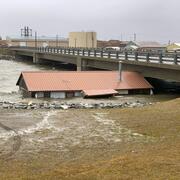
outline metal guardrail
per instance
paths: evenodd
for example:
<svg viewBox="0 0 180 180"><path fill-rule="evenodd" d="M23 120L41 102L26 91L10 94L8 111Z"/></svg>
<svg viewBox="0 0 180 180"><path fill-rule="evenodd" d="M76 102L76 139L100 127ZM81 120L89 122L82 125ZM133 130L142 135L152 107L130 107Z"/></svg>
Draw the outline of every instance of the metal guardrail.
<svg viewBox="0 0 180 180"><path fill-rule="evenodd" d="M151 52L151 53L146 52L130 51L109 51L101 49L92 49L72 48L66 48L58 47L60 48L46 47L31 48L27 47L10 47L13 49L23 49L23 50L27 49L27 50L39 53L54 54L58 54L87 57L92 57L101 58L112 59L120 61L123 60L128 61L126 60L133 61L143 62L150 63L156 63L163 64L176 65L180 65L180 53L155 53Z"/></svg>

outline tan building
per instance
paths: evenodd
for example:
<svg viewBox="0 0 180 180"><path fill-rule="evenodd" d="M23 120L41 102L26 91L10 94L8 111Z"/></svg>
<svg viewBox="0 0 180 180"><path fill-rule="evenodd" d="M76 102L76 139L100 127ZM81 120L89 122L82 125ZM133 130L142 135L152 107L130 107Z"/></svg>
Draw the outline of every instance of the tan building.
<svg viewBox="0 0 180 180"><path fill-rule="evenodd" d="M180 43L173 43L169 45L166 47L166 49L169 53L170 52L180 51Z"/></svg>
<svg viewBox="0 0 180 180"><path fill-rule="evenodd" d="M8 45L6 40L0 40L0 47L7 47Z"/></svg>
<svg viewBox="0 0 180 180"><path fill-rule="evenodd" d="M49 47L47 46L52 47L68 47L68 40L66 39L61 39L57 40L56 38L38 37L37 40L37 47ZM35 47L35 38L31 37L27 38L12 38L9 37L8 36L7 41L8 46L12 46L29 47Z"/></svg>
<svg viewBox="0 0 180 180"><path fill-rule="evenodd" d="M69 47L87 48L97 48L97 36L96 32L70 32L69 35Z"/></svg>

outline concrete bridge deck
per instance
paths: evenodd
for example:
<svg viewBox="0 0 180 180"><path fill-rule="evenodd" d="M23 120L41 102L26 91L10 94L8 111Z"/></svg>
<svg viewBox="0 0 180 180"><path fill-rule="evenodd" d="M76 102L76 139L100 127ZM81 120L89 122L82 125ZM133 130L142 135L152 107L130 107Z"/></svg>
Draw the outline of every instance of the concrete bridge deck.
<svg viewBox="0 0 180 180"><path fill-rule="evenodd" d="M175 81L180 82L180 54L174 53L155 53L133 52L123 52L115 51L111 52L98 49L84 49L62 48L45 48L41 47L35 48L28 48L12 47L11 50L15 52L15 55L24 56L29 56L33 58L33 63L38 63L43 62L44 58L46 60L73 64L77 66L77 70L81 71L82 70L86 70L89 68L95 68L107 70L119 70L119 67L121 70L136 71L142 73L142 76L162 79Z"/></svg>

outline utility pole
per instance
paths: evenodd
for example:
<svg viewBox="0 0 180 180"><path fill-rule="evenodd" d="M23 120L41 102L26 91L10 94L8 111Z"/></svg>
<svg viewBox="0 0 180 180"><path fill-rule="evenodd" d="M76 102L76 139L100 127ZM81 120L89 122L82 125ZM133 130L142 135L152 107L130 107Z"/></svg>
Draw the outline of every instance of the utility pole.
<svg viewBox="0 0 180 180"><path fill-rule="evenodd" d="M31 37L32 35L32 29L31 29L27 26L26 26L22 29L21 30L21 36L24 37Z"/></svg>
<svg viewBox="0 0 180 180"><path fill-rule="evenodd" d="M134 34L134 41L138 40L137 39L137 36L135 32Z"/></svg>
<svg viewBox="0 0 180 180"><path fill-rule="evenodd" d="M56 49L59 45L58 40L59 42L58 38L58 35L56 35Z"/></svg>
<svg viewBox="0 0 180 180"><path fill-rule="evenodd" d="M35 30L35 49L37 49L37 32Z"/></svg>
<svg viewBox="0 0 180 180"><path fill-rule="evenodd" d="M121 32L121 41L123 41L123 36Z"/></svg>

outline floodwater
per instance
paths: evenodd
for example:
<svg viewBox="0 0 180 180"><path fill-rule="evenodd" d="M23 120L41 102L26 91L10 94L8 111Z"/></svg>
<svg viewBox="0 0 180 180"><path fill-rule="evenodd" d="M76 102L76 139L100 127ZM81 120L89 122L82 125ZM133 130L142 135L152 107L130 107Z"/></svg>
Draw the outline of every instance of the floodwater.
<svg viewBox="0 0 180 180"><path fill-rule="evenodd" d="M0 159L18 158L25 158L26 155L31 156L38 156L39 152L48 152L62 154L58 157L60 161L66 161L70 159L74 152L78 155L72 158L80 158L78 149L85 151L95 149L102 149L106 151L115 151L118 146L124 142L152 142L156 140L152 137L150 137L140 134L120 125L117 121L109 117L109 113L104 110L62 110L58 111L47 111L49 112L41 111L5 111L1 112L0 121ZM114 149L110 148L114 147Z"/></svg>
<svg viewBox="0 0 180 180"><path fill-rule="evenodd" d="M60 153L59 158L66 159L77 158L78 156L82 156L82 150L93 151L94 148L102 152L102 149L106 150L110 152L120 145L123 142L132 142L139 141L141 142L154 141L153 137L148 137L133 131L122 126L109 116L109 111L103 110L51 110L47 111L41 110L4 110L0 109L0 158L7 159L13 157L20 157L24 158L27 156L35 156L40 152L47 152ZM18 92L18 88L16 84L21 71L25 71L52 70L52 67L42 66L21 62L0 60L0 101L21 101L23 100L21 96ZM165 95L163 96L148 96L118 97L114 99L109 99L106 101L130 101L136 100L153 101L159 101L176 98L173 96L169 96ZM75 100L71 99L70 101L83 101L87 102L96 101L105 101L107 100L83 100L80 98Z"/></svg>
<svg viewBox="0 0 180 180"><path fill-rule="evenodd" d="M6 100L14 101L18 101L22 99L21 95L18 92L18 86L16 86L16 83L22 71L37 71L50 70L55 69L54 67L45 65L36 65L31 62L25 61L27 62L18 61L0 60L0 101L8 101Z"/></svg>

